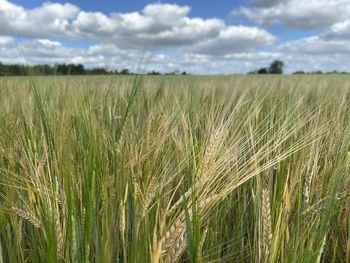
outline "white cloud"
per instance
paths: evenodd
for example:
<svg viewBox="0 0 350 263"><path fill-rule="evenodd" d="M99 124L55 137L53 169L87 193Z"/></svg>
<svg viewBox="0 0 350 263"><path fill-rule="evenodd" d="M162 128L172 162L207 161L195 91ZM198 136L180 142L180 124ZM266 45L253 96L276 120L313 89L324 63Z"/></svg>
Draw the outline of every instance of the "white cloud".
<svg viewBox="0 0 350 263"><path fill-rule="evenodd" d="M350 20L348 19L337 23L332 26L329 31L326 32L322 37L326 39L335 39L350 40Z"/></svg>
<svg viewBox="0 0 350 263"><path fill-rule="evenodd" d="M346 0L310 0L306 1L294 0L286 0L284 1L273 1L277 4L252 8L242 7L239 10L235 10L231 13L234 15L241 14L263 26L269 26L273 24L281 24L288 27L300 29L320 29L328 27L335 23L340 22L346 19L350 16L350 1ZM267 3L267 1L254 1L256 2Z"/></svg>
<svg viewBox="0 0 350 263"><path fill-rule="evenodd" d="M144 47L160 48L158 47L168 48L179 47L196 43L209 38L213 38L219 35L220 31L226 27L223 21L219 19L213 19L191 18L187 16L191 9L186 6L182 7L174 4L152 4L146 6L142 12L123 13L113 13L108 16L102 13L80 12L73 24L75 30L81 36L92 38L99 38L106 42L114 43L123 48L136 48Z"/></svg>
<svg viewBox="0 0 350 263"><path fill-rule="evenodd" d="M113 70L118 69L128 68L135 72L139 67L139 62L142 55L145 57L143 64L144 72L155 70L165 73L177 70L191 73L212 74L222 74L243 73L263 67L267 66L275 59L281 59L285 62L287 74L297 70L317 71L315 70L331 71L335 69L342 71L347 71L350 67L350 52L346 53L346 48L342 54L320 53L308 53L312 46L320 51L326 52L327 48L322 49L316 46L320 40L311 38L303 43L291 42L275 51L267 52L250 51L237 53L227 54L223 56L216 56L205 54L195 54L179 52L174 55L163 52L142 54L136 51L130 51L126 52L111 44L98 44L85 48L73 48L65 46L63 43L46 39L41 39L18 41L17 43L9 41L6 47L0 46L0 52L1 62L6 63L44 64L65 63L81 63L88 67L105 67ZM303 44L310 48L306 49L302 49Z"/></svg>
<svg viewBox="0 0 350 263"><path fill-rule="evenodd" d="M37 8L26 10L22 7L11 3L5 0L0 0L0 34L13 36L38 37L66 36L71 34L70 27L70 20L74 18L79 11L79 8L71 4L66 4L52 3L48 2Z"/></svg>
<svg viewBox="0 0 350 263"><path fill-rule="evenodd" d="M63 45L61 43L57 41L53 41L48 39L40 39L36 40L42 45L48 47L58 47Z"/></svg>
<svg viewBox="0 0 350 263"><path fill-rule="evenodd" d="M135 64L139 59L141 55L136 52L130 51L126 52L110 45L102 44L84 48L74 48L68 47L58 41L54 41L47 39L36 39L32 40L28 40L13 42L4 47L0 44L0 62L12 64L16 63L33 64L42 64L69 63L77 64L81 63L90 68L95 67L104 67L112 69L117 69L128 68L136 70Z"/></svg>
<svg viewBox="0 0 350 263"><path fill-rule="evenodd" d="M12 44L13 44L14 40L12 37L2 36L0 36L0 48L1 46L4 47L8 46Z"/></svg>
<svg viewBox="0 0 350 263"><path fill-rule="evenodd" d="M282 2L286 2L289 0L251 0L250 3L252 6L259 7L270 7Z"/></svg>
<svg viewBox="0 0 350 263"><path fill-rule="evenodd" d="M159 3L146 5L142 10L126 13L117 13L87 12L74 5L47 2L34 9L28 9L5 0L0 0L0 62L10 63L47 64L62 63L81 63L88 67L105 67L119 70L126 68L136 71L140 58L144 57L146 71L156 70L162 72L168 72L177 70L195 73L223 74L234 73L242 73L269 65L272 60L279 59L285 61L287 72L303 69L308 70L345 70L350 68L350 22L350 2L343 0L311 0L307 1L287 0L251 0L249 6L236 11L265 26L277 23L290 27L302 29L325 29L319 35L288 42L274 48L277 38L265 29L254 26L228 25L222 19L212 18L190 17L191 7ZM86 39L93 40L94 44L86 47ZM70 41L75 41L75 47L69 47Z"/></svg>
<svg viewBox="0 0 350 263"><path fill-rule="evenodd" d="M112 20L102 13L98 12L91 13L87 12L81 11L76 18L72 23L75 31L75 34L79 35L83 35L91 38L101 36L109 36L119 27Z"/></svg>
<svg viewBox="0 0 350 263"><path fill-rule="evenodd" d="M142 54L136 51L130 51L126 52L111 44L99 44L84 48L70 48L59 42L46 39L37 39L33 40L26 40L13 43L5 48L0 48L0 52L1 62L6 63L44 64L67 63L81 63L88 67L103 67L120 70L124 68L128 68L135 72L139 67L139 61L143 55L143 64L144 72L155 70L162 72L172 72L176 70L185 71L192 73L213 74L243 73L256 67L261 66L266 66L275 56L268 53L259 53L251 52L231 54L226 57L214 56L203 54L194 54L179 52L175 55L164 52L152 53L147 52Z"/></svg>
<svg viewBox="0 0 350 263"><path fill-rule="evenodd" d="M316 56L312 54L308 54L301 56L296 54L286 57L285 61L286 67L286 71L291 73L292 72L302 70L310 72L320 70L324 72L331 72L335 70L349 72L350 64L350 54L330 54L326 56L325 55L321 56Z"/></svg>
<svg viewBox="0 0 350 263"><path fill-rule="evenodd" d="M279 47L279 50L283 51L292 52L296 52L317 55L323 55L342 54L350 52L350 41L338 39L325 39L320 36L314 36L303 39L294 41L284 44Z"/></svg>
<svg viewBox="0 0 350 263"><path fill-rule="evenodd" d="M285 43L279 46L277 49L283 55L282 59L285 61L287 73L299 70L310 71L308 72L320 70L326 72L330 72L335 70L340 71L345 71L349 72L350 66L350 41L346 39L326 38L324 34L320 34L322 35L309 37Z"/></svg>
<svg viewBox="0 0 350 263"><path fill-rule="evenodd" d="M230 26L226 25L224 21L216 18L208 19L188 17L191 10L190 6L181 6L174 4L149 4L140 12L106 14L99 12L86 12L71 4L62 4L48 2L39 7L29 10L4 0L0 0L0 34L18 37L46 38L57 37L75 39L90 39L112 44L123 50L139 49L168 50L178 50L214 54L225 54L233 52L240 52L264 46L273 43L274 37L265 30L254 27Z"/></svg>
<svg viewBox="0 0 350 263"><path fill-rule="evenodd" d="M235 27L228 27L221 31L218 37L201 42L191 48L190 50L196 53L212 54L217 55L221 55L234 53L238 53L246 51L251 51L257 48L271 44L277 39L272 35L266 31L261 29L242 26Z"/></svg>
<svg viewBox="0 0 350 263"><path fill-rule="evenodd" d="M236 54L228 55L225 56L224 59L229 60L234 59L244 61L258 61L265 64L266 67L266 63L269 63L273 60L280 59L284 59L282 58L286 55L281 52L265 52L261 51L259 52L245 52Z"/></svg>
<svg viewBox="0 0 350 263"><path fill-rule="evenodd" d="M148 17L152 18L153 22L156 22L162 25L168 26L170 27L174 26L174 21L178 23L180 23L176 25L181 25L183 21L183 18L187 16L191 9L189 6L180 6L173 4L150 4L145 7L143 11L144 15Z"/></svg>

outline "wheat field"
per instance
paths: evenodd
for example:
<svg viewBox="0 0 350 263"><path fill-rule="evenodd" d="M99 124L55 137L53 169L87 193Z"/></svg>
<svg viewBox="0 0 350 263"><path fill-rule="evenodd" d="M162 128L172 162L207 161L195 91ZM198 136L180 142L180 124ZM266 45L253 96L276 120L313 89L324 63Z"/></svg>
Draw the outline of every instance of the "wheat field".
<svg viewBox="0 0 350 263"><path fill-rule="evenodd" d="M350 78L346 76L234 76L230 77L162 76L38 77L0 78L0 262L308 262L350 262Z"/></svg>

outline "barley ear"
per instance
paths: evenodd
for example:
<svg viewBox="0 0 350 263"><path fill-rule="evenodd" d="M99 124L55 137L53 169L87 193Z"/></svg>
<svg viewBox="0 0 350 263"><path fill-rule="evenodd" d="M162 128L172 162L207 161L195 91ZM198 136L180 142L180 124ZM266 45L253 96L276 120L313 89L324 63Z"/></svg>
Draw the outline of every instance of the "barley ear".
<svg viewBox="0 0 350 263"><path fill-rule="evenodd" d="M57 207L55 210L54 218L55 224L56 239L57 251L58 258L61 259L63 258L63 236L59 212Z"/></svg>
<svg viewBox="0 0 350 263"><path fill-rule="evenodd" d="M308 173L305 180L303 192L304 198L304 203L306 207L308 207L310 200L310 192L312 177L312 173Z"/></svg>
<svg viewBox="0 0 350 263"><path fill-rule="evenodd" d="M29 212L24 210L17 207L12 207L12 210L17 216L22 218L31 223L34 227L39 228L43 227L42 226L42 222L33 214Z"/></svg>
<svg viewBox="0 0 350 263"><path fill-rule="evenodd" d="M262 192L262 212L263 232L263 246L264 256L265 262L269 262L270 252L272 240L272 236L271 217L271 208L270 203L269 192L267 188L264 188Z"/></svg>

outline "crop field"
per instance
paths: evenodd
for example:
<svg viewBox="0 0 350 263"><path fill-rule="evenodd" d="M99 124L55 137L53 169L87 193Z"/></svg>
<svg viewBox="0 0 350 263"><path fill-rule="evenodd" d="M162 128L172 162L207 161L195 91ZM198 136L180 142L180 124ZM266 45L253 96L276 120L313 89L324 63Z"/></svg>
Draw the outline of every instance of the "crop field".
<svg viewBox="0 0 350 263"><path fill-rule="evenodd" d="M166 76L140 76L43 77L0 78L0 262L261 262L350 262L350 78L346 76L238 76L226 77Z"/></svg>

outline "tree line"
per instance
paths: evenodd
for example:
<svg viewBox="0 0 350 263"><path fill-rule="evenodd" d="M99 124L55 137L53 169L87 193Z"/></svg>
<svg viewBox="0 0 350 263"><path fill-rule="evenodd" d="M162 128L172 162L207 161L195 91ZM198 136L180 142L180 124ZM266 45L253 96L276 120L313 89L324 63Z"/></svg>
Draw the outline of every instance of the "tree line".
<svg viewBox="0 0 350 263"><path fill-rule="evenodd" d="M261 68L247 73L250 74L283 74L284 62L280 60L274 60L270 65L269 67ZM349 74L348 72L342 71L341 72L334 70L335 71L324 72L320 70L314 71L306 71L300 70L292 73L292 75L302 75L306 74L311 75L316 74L314 75L327 74Z"/></svg>
<svg viewBox="0 0 350 263"><path fill-rule="evenodd" d="M305 71L296 71L291 74L296 75L305 75L305 74L309 75L313 75L328 74L349 74L349 72L343 71L339 71L333 70L335 71L330 71L324 72L320 70L316 71L309 71L311 72Z"/></svg>
<svg viewBox="0 0 350 263"><path fill-rule="evenodd" d="M81 64L61 64L49 65L45 64L41 65L8 64L0 63L0 76L14 76L37 75L115 75L117 74L122 75L126 75L135 74L128 69L116 70L109 70L105 68L101 67L93 68L86 68ZM261 68L253 71L248 72L248 74L283 74L284 62L280 60L274 60L268 67ZM292 73L293 75L310 74L350 74L347 72L340 72L336 71L326 72L318 71L306 72L301 70ZM185 71L181 71L177 70L172 72L166 73L162 73L153 70L144 74L153 75L185 75L189 74Z"/></svg>
<svg viewBox="0 0 350 263"><path fill-rule="evenodd" d="M102 67L100 67L89 69L85 68L82 64L64 64L46 65L48 64L40 65L34 65L12 64L4 64L0 62L0 76L13 76L36 75L101 75L120 74L127 75L132 73L128 69L124 69L118 72L117 70L111 71L113 70L108 70Z"/></svg>
<svg viewBox="0 0 350 263"><path fill-rule="evenodd" d="M284 62L280 60L274 60L270 65L270 66L265 68L261 68L257 70L249 72L248 74L283 74L283 72Z"/></svg>
<svg viewBox="0 0 350 263"><path fill-rule="evenodd" d="M35 65L13 64L4 64L0 62L0 76L14 76L37 75L118 75L128 75L135 74L128 69L116 70L109 70L105 68L101 67L93 68L86 68L81 64L61 64L49 65L45 64L41 65ZM186 75L188 74L184 71L177 70L169 73L164 73L164 75ZM159 72L153 70L145 74L152 75L163 75Z"/></svg>

